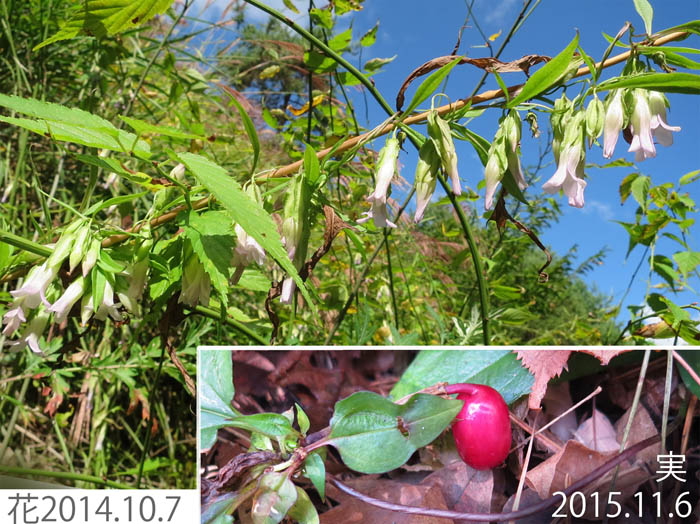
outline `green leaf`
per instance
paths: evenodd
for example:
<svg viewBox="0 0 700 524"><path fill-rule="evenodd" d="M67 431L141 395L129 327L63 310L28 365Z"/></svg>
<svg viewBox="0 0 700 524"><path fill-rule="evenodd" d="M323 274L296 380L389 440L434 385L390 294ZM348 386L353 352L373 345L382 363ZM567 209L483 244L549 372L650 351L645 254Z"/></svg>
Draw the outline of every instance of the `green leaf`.
<svg viewBox="0 0 700 524"><path fill-rule="evenodd" d="M102 210L110 207L114 205L119 205L142 197L150 193L148 191L144 191L144 192L128 194L111 198L105 201L98 202L92 206L83 213L86 216L90 216Z"/></svg>
<svg viewBox="0 0 700 524"><path fill-rule="evenodd" d="M700 75L690 73L678 72L671 73L643 73L638 75L617 77L603 82L597 86L596 91L600 92L612 89L625 88L642 88L664 92L671 92L689 94L700 94Z"/></svg>
<svg viewBox="0 0 700 524"><path fill-rule="evenodd" d="M272 438L284 437L297 434L286 417L280 414L274 413L262 413L252 415L238 416L226 421L225 426L230 427L237 427L252 432L256 432Z"/></svg>
<svg viewBox="0 0 700 524"><path fill-rule="evenodd" d="M390 398L398 399L423 388L440 382L457 383L474 383L488 385L498 390L508 404L529 393L535 378L521 365L514 353L508 350L491 350L487 351L469 350L422 350L408 367L392 390Z"/></svg>
<svg viewBox="0 0 700 524"><path fill-rule="evenodd" d="M338 449L346 466L362 473L383 473L399 467L405 463L417 449L430 443L449 425L463 405L461 401L423 394L416 394L403 405L395 404L389 400L375 393L363 391L356 393L337 403L330 424L329 443Z"/></svg>
<svg viewBox="0 0 700 524"><path fill-rule="evenodd" d="M515 180L513 175L510 170L506 170L502 179L501 182L506 190L511 195L519 201L526 205L530 205L526 199L522 191Z"/></svg>
<svg viewBox="0 0 700 524"><path fill-rule="evenodd" d="M167 188L164 185L152 183L152 178L145 173L129 171L123 167L120 161L113 157L101 157L97 155L92 155L76 154L75 158L84 163L89 165L93 165L109 172L115 173L128 180L144 187L152 191Z"/></svg>
<svg viewBox="0 0 700 524"><path fill-rule="evenodd" d="M227 213L222 211L209 211L201 214L191 211L189 215L188 225L184 229L185 237L189 239L194 252L202 264L206 273L210 276L212 284L217 291L225 307L228 305L229 273L236 241L231 220Z"/></svg>
<svg viewBox="0 0 700 524"><path fill-rule="evenodd" d="M461 61L461 57L455 57L455 59L449 63L444 65L430 75L420 84L407 108L402 112L407 115L408 115L424 101L431 96L454 67Z"/></svg>
<svg viewBox="0 0 700 524"><path fill-rule="evenodd" d="M631 193L632 184L634 183L637 178L641 176L640 173L633 172L626 176L621 183L619 189L621 204L625 202Z"/></svg>
<svg viewBox="0 0 700 524"><path fill-rule="evenodd" d="M687 278L688 273L694 270L700 263L700 252L690 251L684 251L673 254L672 257L678 266L681 273Z"/></svg>
<svg viewBox="0 0 700 524"><path fill-rule="evenodd" d="M310 426L310 422L307 415L299 405L298 403L295 403L297 414L297 419L300 430L302 434L306 434Z"/></svg>
<svg viewBox="0 0 700 524"><path fill-rule="evenodd" d="M328 47L340 54L345 50L352 40L352 28L350 28L336 35L328 41Z"/></svg>
<svg viewBox="0 0 700 524"><path fill-rule="evenodd" d="M296 485L297 497L295 504L288 510L288 516L293 519L299 524L319 524L320 520L316 509L306 492Z"/></svg>
<svg viewBox="0 0 700 524"><path fill-rule="evenodd" d="M233 493L227 492L214 501L202 507L201 524L233 524L233 516L229 515L238 504L239 494L235 492Z"/></svg>
<svg viewBox="0 0 700 524"><path fill-rule="evenodd" d="M644 21L646 34L650 36L652 33L652 29L653 9L648 0L634 0L635 9L642 19Z"/></svg>
<svg viewBox="0 0 700 524"><path fill-rule="evenodd" d="M314 149L311 145L305 143L304 162L304 171L306 174L306 179L309 185L313 187L316 183L320 175L320 166L318 158Z"/></svg>
<svg viewBox="0 0 700 524"><path fill-rule="evenodd" d="M699 179L700 179L700 170L696 170L683 175L679 180L679 184L682 186L694 182Z"/></svg>
<svg viewBox="0 0 700 524"><path fill-rule="evenodd" d="M490 142L476 133L470 130L465 126L451 122L450 126L456 131L458 135L471 143L479 158L484 167L488 161L488 153L490 146Z"/></svg>
<svg viewBox="0 0 700 524"><path fill-rule="evenodd" d="M241 117L242 122L253 148L253 162L251 168L251 174L255 171L259 157L260 149L260 143L255 126L252 120L238 100L234 96L229 93L231 102L235 105Z"/></svg>
<svg viewBox="0 0 700 524"><path fill-rule="evenodd" d="M663 55L663 58L667 63L681 67L695 70L700 69L700 62L695 61L671 50L661 47L650 46L640 50L641 54L652 56L653 59L655 55Z"/></svg>
<svg viewBox="0 0 700 524"><path fill-rule="evenodd" d="M512 108L523 102L531 99L545 91L558 82L565 73L572 61L573 55L578 45L579 36L578 33L566 48L555 57L534 73L525 84L519 94L511 100L507 107Z"/></svg>
<svg viewBox="0 0 700 524"><path fill-rule="evenodd" d="M395 60L398 55L394 55L394 56L386 58L374 58L367 61L364 65L364 69L369 72L375 72L385 65Z"/></svg>
<svg viewBox="0 0 700 524"><path fill-rule="evenodd" d="M658 36L675 32L688 32L698 34L700 34L700 20L696 20L689 22L660 31L656 36Z"/></svg>
<svg viewBox="0 0 700 524"><path fill-rule="evenodd" d="M700 398L700 384L697 383L686 369L676 361L676 366L683 381L686 386L695 396ZM677 350L680 355L690 367L694 370L697 375L700 375L700 351L696 350Z"/></svg>
<svg viewBox="0 0 700 524"><path fill-rule="evenodd" d="M232 355L230 350L202 350L199 354L199 375L200 431L200 446L202 450L209 449L216 441L216 429L225 426L229 419L239 415L230 407L235 393L233 382Z"/></svg>
<svg viewBox="0 0 700 524"><path fill-rule="evenodd" d="M300 12L296 6L290 1L292 0L283 0L284 5L291 11L295 13L296 14L300 14Z"/></svg>
<svg viewBox="0 0 700 524"><path fill-rule="evenodd" d="M132 152L141 158L148 159L150 155L150 146L144 140L138 140L134 134L118 129L109 122L96 115L76 108L70 108L60 105L27 98L0 94L0 105L16 112L39 119L35 120L18 118L0 117L0 121L17 125L39 134L52 137L57 140L68 141L88 146L101 148L128 153Z"/></svg>
<svg viewBox="0 0 700 524"><path fill-rule="evenodd" d="M377 22L373 28L372 28L363 35L360 40L360 44L365 47L372 46L376 41L376 37L379 25L379 19Z"/></svg>
<svg viewBox="0 0 700 524"><path fill-rule="evenodd" d="M150 148L147 143L142 140L136 141L135 135L120 130L116 137L101 130L80 125L21 118L4 117L0 116L0 121L15 125L24 128L41 135L48 136L55 140L70 142L87 146L128 153L133 152L137 156L146 159L150 157ZM131 147L133 143L135 147L132 151Z"/></svg>
<svg viewBox="0 0 700 524"><path fill-rule="evenodd" d="M651 181L648 176L638 176L631 182L630 189L632 195L639 205L645 210L647 206L647 199L650 185Z"/></svg>
<svg viewBox="0 0 700 524"><path fill-rule="evenodd" d="M312 8L309 12L311 18L316 22L320 24L324 27L329 30L333 28L333 24L332 13L329 9Z"/></svg>
<svg viewBox="0 0 700 524"><path fill-rule="evenodd" d="M184 132L180 130L166 126L160 126L151 124L141 120L125 116L119 115L119 118L122 120L140 135L148 133L157 134L174 138L186 140L202 139L206 138L202 135L198 135Z"/></svg>
<svg viewBox="0 0 700 524"><path fill-rule="evenodd" d="M296 270L283 246L275 223L263 208L243 191L237 181L230 177L223 168L203 156L191 153L181 153L178 158L182 162L201 184L205 186L227 210L233 219L237 223L260 244L267 253L293 278L305 299L316 314L316 307L303 281Z"/></svg>
<svg viewBox="0 0 700 524"><path fill-rule="evenodd" d="M306 457L304 464L304 474L309 478L319 494L321 500L325 502L325 484L326 480L325 465L318 451L314 451Z"/></svg>
<svg viewBox="0 0 700 524"><path fill-rule="evenodd" d="M675 270L673 266L673 262L667 257L663 255L656 255L648 262L653 265L654 271L666 281L672 289L675 289L675 281L679 279L680 275Z"/></svg>
<svg viewBox="0 0 700 524"><path fill-rule="evenodd" d="M80 34L98 37L110 36L144 23L156 15L165 12L173 2L173 0L80 0L71 14L71 18L67 21L55 35L45 40L35 47L34 51L54 42L72 38Z"/></svg>
<svg viewBox="0 0 700 524"><path fill-rule="evenodd" d="M255 269L246 269L238 282L237 286L254 291L258 291L267 292L271 285L270 279L260 271Z"/></svg>

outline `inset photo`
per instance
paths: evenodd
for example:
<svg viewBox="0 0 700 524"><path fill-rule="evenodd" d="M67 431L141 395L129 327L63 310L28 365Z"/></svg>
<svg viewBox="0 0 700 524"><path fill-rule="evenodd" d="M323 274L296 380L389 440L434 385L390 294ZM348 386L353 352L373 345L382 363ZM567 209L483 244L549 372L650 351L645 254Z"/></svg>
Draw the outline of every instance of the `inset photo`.
<svg viewBox="0 0 700 524"><path fill-rule="evenodd" d="M508 348L495 349L411 348L391 350L331 347L303 350L288 347L284 349L203 347L198 350L200 458L202 524L240 523L445 523L473 521L551 522L559 519L578 522L608 519L612 522L697 522L700 517L700 351L600 349L563 350Z"/></svg>

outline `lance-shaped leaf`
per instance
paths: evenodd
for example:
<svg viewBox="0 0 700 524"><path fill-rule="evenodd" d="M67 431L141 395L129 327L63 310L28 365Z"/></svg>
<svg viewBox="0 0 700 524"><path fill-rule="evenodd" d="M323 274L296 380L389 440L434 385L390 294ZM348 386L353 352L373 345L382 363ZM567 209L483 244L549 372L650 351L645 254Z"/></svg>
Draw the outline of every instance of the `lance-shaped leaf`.
<svg viewBox="0 0 700 524"><path fill-rule="evenodd" d="M567 70L572 60L574 52L578 45L579 36L577 32L575 37L565 49L550 61L534 73L525 84L519 94L508 102L507 107L511 108L515 107L519 104L532 98L545 91L558 82Z"/></svg>
<svg viewBox="0 0 700 524"><path fill-rule="evenodd" d="M328 442L339 450L344 463L350 468L363 473L383 473L399 467L405 463L417 449L430 443L447 427L462 407L462 401L423 394L416 394L403 405L396 404L378 394L370 392L358 392L337 403L330 424L331 430Z"/></svg>
<svg viewBox="0 0 700 524"><path fill-rule="evenodd" d="M306 301L315 313L316 307L304 283L290 259L282 244L276 225L268 213L256 202L246 194L236 180L227 175L225 169L206 158L200 155L189 153L180 153L177 158L182 162L201 184L205 186L225 208L236 223L240 225L246 233L254 238L263 248L294 280L301 291Z"/></svg>
<svg viewBox="0 0 700 524"><path fill-rule="evenodd" d="M37 119L6 117L0 116L1 121L25 128L35 133L51 137L56 140L72 142L90 147L94 147L129 153L133 152L136 156L146 159L150 157L150 147L147 142L137 139L136 135L118 129L105 119L80 109L67 107L57 104L45 102L34 99L11 96L0 94L0 106Z"/></svg>
<svg viewBox="0 0 700 524"><path fill-rule="evenodd" d="M72 12L71 17L56 34L41 43L33 49L36 50L57 41L73 38L81 33L90 36L101 37L115 34L144 23L156 15L162 13L172 4L174 0L80 0Z"/></svg>
<svg viewBox="0 0 700 524"><path fill-rule="evenodd" d="M637 75L612 78L598 85L596 89L598 92L611 89L626 88L643 88L657 91L690 94L700 94L700 75L680 72L673 73L645 73Z"/></svg>
<svg viewBox="0 0 700 524"><path fill-rule="evenodd" d="M416 357L391 392L391 398L399 398L438 382L459 383L475 383L488 385L498 390L509 405L521 396L529 393L534 380L533 376L518 362L515 354L507 350L478 351L474 350L423 350Z"/></svg>

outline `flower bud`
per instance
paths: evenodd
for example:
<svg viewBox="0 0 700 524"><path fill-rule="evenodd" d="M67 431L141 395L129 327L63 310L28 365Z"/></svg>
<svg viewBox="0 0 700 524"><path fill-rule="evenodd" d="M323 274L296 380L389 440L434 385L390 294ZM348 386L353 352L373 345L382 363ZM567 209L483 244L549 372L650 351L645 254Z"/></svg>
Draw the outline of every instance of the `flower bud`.
<svg viewBox="0 0 700 524"><path fill-rule="evenodd" d="M195 254L191 254L184 265L182 277L182 288L178 302L186 304L193 307L200 303L204 305L208 305L211 289L211 281L209 275L207 274L203 265Z"/></svg>
<svg viewBox="0 0 700 524"><path fill-rule="evenodd" d="M72 250L69 257L69 272L72 273L73 271L84 257L90 244L90 240L91 232L89 223L85 223L77 232L75 238Z"/></svg>
<svg viewBox="0 0 700 524"><path fill-rule="evenodd" d="M449 177L452 190L455 195L461 195L461 188L457 166L457 156L449 125L445 120L440 117L436 110L431 110L428 115L427 122L428 132L430 137L434 142L442 163L443 168Z"/></svg>
<svg viewBox="0 0 700 524"><path fill-rule="evenodd" d="M86 277L90 271L95 265L99 256L100 251L101 247L101 242L96 238L92 238L81 266L83 276Z"/></svg>
<svg viewBox="0 0 700 524"><path fill-rule="evenodd" d="M170 172L170 176L175 179L179 182L184 182L185 178L184 176L185 172L185 167L182 163L178 163Z"/></svg>
<svg viewBox="0 0 700 524"><path fill-rule="evenodd" d="M435 190L437 181L437 173L439 169L440 161L439 156L432 141L427 139L419 150L419 157L415 172L416 202L416 209L413 222L418 223L422 218L426 208Z"/></svg>
<svg viewBox="0 0 700 524"><path fill-rule="evenodd" d="M603 102L596 96L589 102L585 115L585 122L586 134L589 140L589 147L603 132L605 121L605 114Z"/></svg>
<svg viewBox="0 0 700 524"><path fill-rule="evenodd" d="M82 219L70 224L65 230L55 245L52 253L47 260L47 264L51 267L60 267L64 260L70 256L76 236L76 231L83 226L84 222Z"/></svg>

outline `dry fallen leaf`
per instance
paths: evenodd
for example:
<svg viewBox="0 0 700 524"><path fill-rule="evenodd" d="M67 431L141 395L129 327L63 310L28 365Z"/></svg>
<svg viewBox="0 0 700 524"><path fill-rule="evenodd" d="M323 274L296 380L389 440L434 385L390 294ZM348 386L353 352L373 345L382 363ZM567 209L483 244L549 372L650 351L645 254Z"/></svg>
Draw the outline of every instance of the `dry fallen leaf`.
<svg viewBox="0 0 700 524"><path fill-rule="evenodd" d="M341 503L320 515L320 524L354 524L377 523L413 524L454 524L452 519L412 515L381 509L363 502L358 499L345 494L328 485L327 494L331 498ZM413 485L391 480L368 477L362 477L345 482L351 487L374 498L392 502L397 504L426 507L444 510L448 509L440 489L436 486Z"/></svg>
<svg viewBox="0 0 700 524"><path fill-rule="evenodd" d="M615 452L603 453L592 450L579 442L571 440L557 453L527 473L526 478L527 484L536 491L540 498L545 499L550 497L555 491L562 491L575 482L604 464L614 456ZM614 491L623 493L614 497L619 502L634 494L641 483L649 478L649 473L636 466L631 466L627 463L623 463L619 470L615 484ZM588 500L590 494L596 492L602 501L608 500L608 493L613 470L581 490ZM582 518L595 519L593 504L589 505ZM576 512L580 511L579 507L574 506ZM601 520L600 517L594 520Z"/></svg>
<svg viewBox="0 0 700 524"><path fill-rule="evenodd" d="M580 424L574 433L574 439L588 447L587 448L602 452L606 452L619 450L620 445L617 439L617 434L615 429L607 416L598 410L594 408L592 416L587 419Z"/></svg>
<svg viewBox="0 0 700 524"><path fill-rule="evenodd" d="M461 512L482 513L491 513L491 503L493 498L494 484L493 470L477 471L460 460L453 462L429 475L421 481L421 485L440 488L448 509Z"/></svg>
<svg viewBox="0 0 700 524"><path fill-rule="evenodd" d="M578 351L589 354L599 359L603 365L607 365L611 359L621 353L629 351L627 348L619 350L516 350L516 354L523 364L535 377L529 400L530 409L540 409L540 404L545 394L550 379L560 375L563 370L567 369L567 363L570 356L574 351Z"/></svg>

